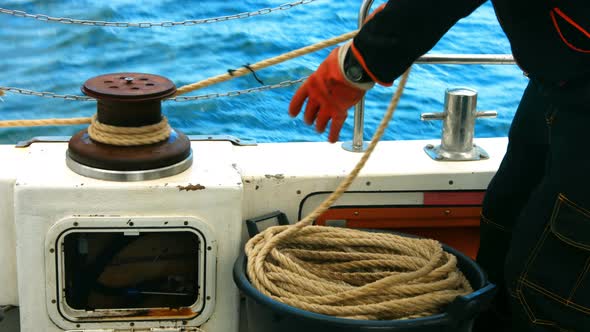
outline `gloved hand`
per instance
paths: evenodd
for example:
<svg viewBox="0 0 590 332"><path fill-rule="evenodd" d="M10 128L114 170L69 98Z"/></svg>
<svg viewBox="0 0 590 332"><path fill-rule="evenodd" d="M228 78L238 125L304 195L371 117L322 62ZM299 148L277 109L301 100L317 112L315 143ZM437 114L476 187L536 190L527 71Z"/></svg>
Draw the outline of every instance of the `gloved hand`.
<svg viewBox="0 0 590 332"><path fill-rule="evenodd" d="M357 84L350 81L344 76L343 67L344 58L351 43L334 49L318 68L305 82L297 91L291 101L289 108L289 113L293 118L299 114L306 99L307 99L307 104L304 115L304 122L311 126L315 120L316 124L316 129L319 133L323 133L327 127L328 121L332 121L328 140L332 143L337 142L340 131L347 116L348 109L360 101L366 91L372 87L372 83Z"/></svg>
<svg viewBox="0 0 590 332"><path fill-rule="evenodd" d="M346 119L348 109L359 102L368 90L374 86L374 82L366 83L355 83L348 79L344 73L344 60L353 42L350 42L333 50L318 68L305 82L298 90L292 99L289 108L290 116L295 117L299 114L307 98L307 104L304 115L304 122L311 126L316 121L316 130L320 133L324 132L330 120L331 124L328 140L332 143L337 142L342 126ZM382 4L366 19L365 23L384 8L387 4Z"/></svg>

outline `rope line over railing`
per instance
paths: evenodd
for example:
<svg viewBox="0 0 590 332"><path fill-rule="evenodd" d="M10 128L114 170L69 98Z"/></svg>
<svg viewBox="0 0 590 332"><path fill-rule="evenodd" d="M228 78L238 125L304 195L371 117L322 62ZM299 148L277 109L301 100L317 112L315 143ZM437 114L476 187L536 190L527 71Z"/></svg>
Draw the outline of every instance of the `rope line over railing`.
<svg viewBox="0 0 590 332"><path fill-rule="evenodd" d="M0 128L19 127L30 127L41 126L64 125L76 125L87 124L91 123L91 118L85 117L81 117L79 118L66 118L60 119L56 118L50 119L37 119L21 120L23 119L15 120L6 120L0 121Z"/></svg>
<svg viewBox="0 0 590 332"><path fill-rule="evenodd" d="M264 8L254 11L241 13L233 15L228 15L210 18L178 21L150 22L115 22L77 19L72 18L54 17L43 14L33 14L18 10L0 8L0 13L17 17L27 18L45 22L51 22L74 25L94 26L105 27L132 28L174 27L177 26L189 26L214 23L238 19L242 19L269 14L274 12L287 10L302 5L314 2L319 0L300 0L294 2L286 3L274 8Z"/></svg>
<svg viewBox="0 0 590 332"><path fill-rule="evenodd" d="M227 73L209 78L201 81L178 88L176 95L179 95L194 91L211 85L216 84L249 74L252 70L256 71L295 58L335 45L353 38L358 33L358 29L327 40L308 46L273 57L248 66L250 68L242 67L235 70L231 73Z"/></svg>
<svg viewBox="0 0 590 332"><path fill-rule="evenodd" d="M209 78L195 83L186 85L178 88L175 97L184 94L216 84L249 74L253 70L259 70L298 57L329 47L348 40L352 38L357 34L358 30L355 30L330 39L273 57L248 66L250 68L242 67L231 72ZM69 119L47 119L25 120L16 120L0 121L0 127L33 126L68 125L86 123L91 123L91 118L76 118L76 123L72 123ZM251 91L265 90L269 89L267 86L249 89ZM38 93L44 96L51 97L51 93ZM299 82L305 79L300 79L292 82ZM181 97L187 99L192 97ZM282 83L276 84L280 86Z"/></svg>

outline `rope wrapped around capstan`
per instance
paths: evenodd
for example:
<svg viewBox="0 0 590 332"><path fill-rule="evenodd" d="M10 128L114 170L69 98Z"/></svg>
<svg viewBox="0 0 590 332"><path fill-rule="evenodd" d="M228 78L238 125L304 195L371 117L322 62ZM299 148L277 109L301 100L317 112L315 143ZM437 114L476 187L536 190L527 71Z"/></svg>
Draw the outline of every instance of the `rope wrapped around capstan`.
<svg viewBox="0 0 590 332"><path fill-rule="evenodd" d="M158 143L168 139L172 130L166 117L162 116L162 120L158 123L151 125L136 127L124 127L108 125L98 122L96 113L92 118L91 124L88 128L88 135L95 141L110 145L121 146L137 146Z"/></svg>

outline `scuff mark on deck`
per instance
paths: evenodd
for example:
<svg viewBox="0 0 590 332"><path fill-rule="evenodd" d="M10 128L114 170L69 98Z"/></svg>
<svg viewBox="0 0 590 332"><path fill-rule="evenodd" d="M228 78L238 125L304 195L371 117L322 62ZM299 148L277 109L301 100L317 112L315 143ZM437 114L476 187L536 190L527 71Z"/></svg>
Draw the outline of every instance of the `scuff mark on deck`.
<svg viewBox="0 0 590 332"><path fill-rule="evenodd" d="M264 176L268 179L275 178L273 179L282 180L285 178L284 174L277 174L273 175L267 174Z"/></svg>
<svg viewBox="0 0 590 332"><path fill-rule="evenodd" d="M195 191L202 190L206 189L206 187L199 184L194 185L189 183L187 186L178 186L176 187L180 190L178 191Z"/></svg>

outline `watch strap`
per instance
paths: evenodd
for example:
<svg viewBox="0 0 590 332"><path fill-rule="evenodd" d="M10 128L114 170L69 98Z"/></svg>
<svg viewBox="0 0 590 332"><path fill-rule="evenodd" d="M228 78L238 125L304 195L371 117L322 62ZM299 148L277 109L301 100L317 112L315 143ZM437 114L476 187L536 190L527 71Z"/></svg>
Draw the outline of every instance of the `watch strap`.
<svg viewBox="0 0 590 332"><path fill-rule="evenodd" d="M351 51L350 48L352 41L351 41L340 47L339 54L339 63L341 71L343 75L350 84L360 89L364 90L368 90L372 88L375 84Z"/></svg>

